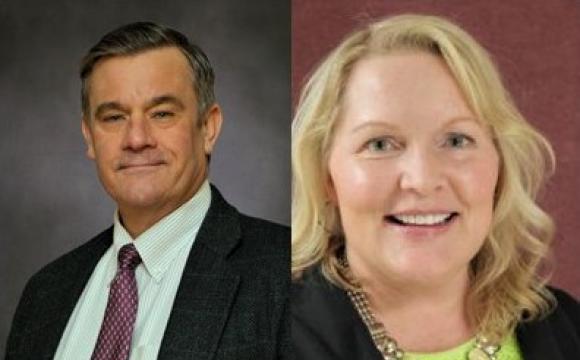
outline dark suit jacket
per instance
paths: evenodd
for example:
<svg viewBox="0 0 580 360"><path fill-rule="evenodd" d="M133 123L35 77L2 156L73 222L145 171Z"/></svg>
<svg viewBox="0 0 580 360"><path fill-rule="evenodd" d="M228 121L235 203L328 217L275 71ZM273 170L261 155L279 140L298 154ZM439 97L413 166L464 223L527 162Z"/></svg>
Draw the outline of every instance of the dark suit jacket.
<svg viewBox="0 0 580 360"><path fill-rule="evenodd" d="M290 235L289 228L242 215L225 201L213 186L211 204L188 258L162 342L158 359L174 360L187 359L206 360L277 359L284 358L287 350L289 332L287 314L289 286L289 262ZM26 286L15 314L7 346L6 360L52 359L74 307L98 261L111 245L113 232L111 227L85 244L49 264L32 277Z"/></svg>
<svg viewBox="0 0 580 360"><path fill-rule="evenodd" d="M376 348L366 327L344 291L326 281L317 269L308 272L304 279L293 284L291 295L291 314L292 342L296 360L382 360L382 356ZM521 324L516 331L518 344L525 360L580 360L580 306L578 302L562 291L552 289L558 302L557 307L544 319Z"/></svg>

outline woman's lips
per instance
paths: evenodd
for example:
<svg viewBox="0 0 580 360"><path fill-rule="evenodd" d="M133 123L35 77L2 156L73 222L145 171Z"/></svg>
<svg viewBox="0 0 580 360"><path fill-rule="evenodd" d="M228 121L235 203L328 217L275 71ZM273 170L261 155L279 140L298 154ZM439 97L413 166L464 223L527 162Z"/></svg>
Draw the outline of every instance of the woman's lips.
<svg viewBox="0 0 580 360"><path fill-rule="evenodd" d="M403 226L432 226L441 225L449 221L459 213L451 211L452 212L447 211L447 212L440 211L438 212L432 212L412 213L385 215L386 220L395 224Z"/></svg>
<svg viewBox="0 0 580 360"><path fill-rule="evenodd" d="M450 212L442 221L438 221L443 214L422 214L415 217L412 215L407 215L406 217L390 215L384 216L384 224L410 237L422 237L438 235L447 231L457 220L460 214L456 212ZM407 220L407 222L400 221L402 220Z"/></svg>

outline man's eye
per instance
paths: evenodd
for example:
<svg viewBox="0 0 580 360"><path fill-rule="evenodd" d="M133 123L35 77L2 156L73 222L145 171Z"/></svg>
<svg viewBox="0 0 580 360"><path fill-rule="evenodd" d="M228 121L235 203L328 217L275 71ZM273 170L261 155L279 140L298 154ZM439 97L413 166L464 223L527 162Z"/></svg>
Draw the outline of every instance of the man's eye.
<svg viewBox="0 0 580 360"><path fill-rule="evenodd" d="M465 134L459 133L451 133L447 135L444 145L451 148L455 148L459 149L467 147L474 144L475 140L471 137Z"/></svg>
<svg viewBox="0 0 580 360"><path fill-rule="evenodd" d="M174 115L172 112L166 111L158 111L154 113L153 114L153 118L158 119L163 119L172 117Z"/></svg>
<svg viewBox="0 0 580 360"><path fill-rule="evenodd" d="M123 115L121 114L116 114L112 115L104 116L103 121L108 122L114 122L119 121L123 119Z"/></svg>

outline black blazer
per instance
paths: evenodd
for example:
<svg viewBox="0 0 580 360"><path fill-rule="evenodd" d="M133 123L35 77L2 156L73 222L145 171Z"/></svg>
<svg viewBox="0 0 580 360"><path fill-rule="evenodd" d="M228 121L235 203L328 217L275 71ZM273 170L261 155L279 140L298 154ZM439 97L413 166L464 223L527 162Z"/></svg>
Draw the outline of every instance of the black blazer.
<svg viewBox="0 0 580 360"><path fill-rule="evenodd" d="M292 284L291 301L291 314L292 342L296 360L382 360L382 356L376 348L366 327L344 291L325 280L318 269L307 272L305 278ZM516 330L517 340L525 360L580 360L580 306L578 302L562 291L553 289L552 290L559 304L545 319L522 324Z"/></svg>
<svg viewBox="0 0 580 360"><path fill-rule="evenodd" d="M287 313L289 286L289 263L290 233L287 227L242 215L225 201L213 186L211 204L189 255L160 348L158 359L170 360L283 359L287 351L289 332ZM26 286L15 314L7 346L6 360L52 359L74 307L98 261L111 245L113 232L111 227L85 244L49 264L32 277Z"/></svg>

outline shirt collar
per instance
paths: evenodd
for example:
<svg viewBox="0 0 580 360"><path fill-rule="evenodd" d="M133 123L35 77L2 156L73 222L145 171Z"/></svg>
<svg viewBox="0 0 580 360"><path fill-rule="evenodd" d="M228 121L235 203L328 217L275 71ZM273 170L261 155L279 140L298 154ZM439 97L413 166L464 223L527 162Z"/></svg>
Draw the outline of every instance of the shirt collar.
<svg viewBox="0 0 580 360"><path fill-rule="evenodd" d="M161 280L168 267L182 251L185 246L193 243L211 202L211 190L207 178L198 191L191 199L159 221L136 238L134 242L143 264L148 273L157 281ZM133 239L120 222L118 210L114 214L114 225L113 244L116 254L124 244L132 243Z"/></svg>

